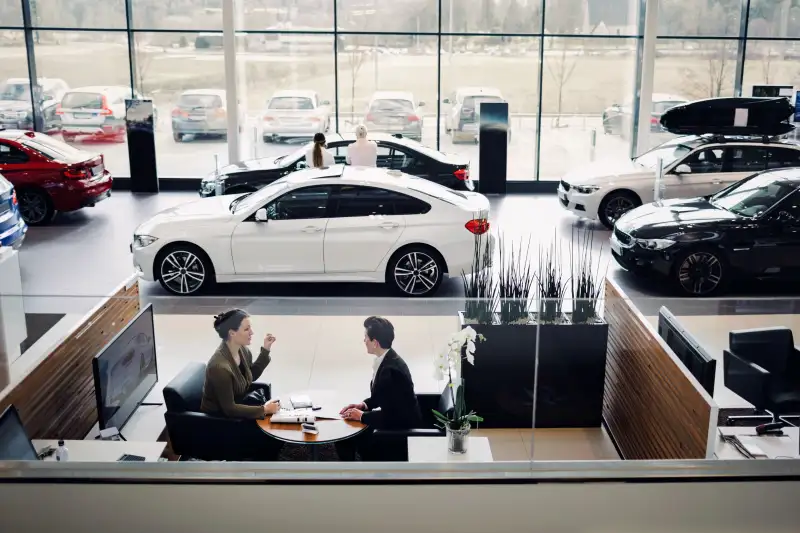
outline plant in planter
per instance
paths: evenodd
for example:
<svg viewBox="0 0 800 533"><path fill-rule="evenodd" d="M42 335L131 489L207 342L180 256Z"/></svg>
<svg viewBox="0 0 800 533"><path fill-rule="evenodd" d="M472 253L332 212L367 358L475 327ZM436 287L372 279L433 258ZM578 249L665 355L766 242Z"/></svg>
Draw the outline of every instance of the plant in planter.
<svg viewBox="0 0 800 533"><path fill-rule="evenodd" d="M471 424L482 422L483 418L477 415L476 412L467 408L465 398L465 383L461 375L462 359L466 359L469 364L473 366L476 341L486 340L483 336L479 334L471 327L468 326L453 334L445 350L438 357L436 363L436 379L441 380L447 378L448 384L454 407L453 412L443 413L436 410L432 410L438 426L445 429L448 439L448 448L451 453L467 453L467 438L471 429Z"/></svg>
<svg viewBox="0 0 800 533"><path fill-rule="evenodd" d="M530 247L530 237L524 249L522 240L517 247L513 242L509 247L500 234L499 239L499 259L498 263L499 277L497 285L500 303L499 320L500 324L528 324L530 320L530 300L534 283L534 277L529 255Z"/></svg>
<svg viewBox="0 0 800 533"><path fill-rule="evenodd" d="M573 231L570 255L570 278L565 277L561 266L564 262L559 245L554 243L540 259L537 281L539 304L539 312L535 318L538 326L538 355L535 427L599 427L601 423L608 333L607 326L597 315L597 306L603 281L600 275L599 260L594 247L593 232ZM572 297L572 312L564 312L564 298L568 289Z"/></svg>
<svg viewBox="0 0 800 533"><path fill-rule="evenodd" d="M470 324L493 324L495 310L497 305L498 289L492 270L492 250L484 240L483 236L476 236L474 243L473 261L469 272L462 272L461 274L465 297L464 319Z"/></svg>

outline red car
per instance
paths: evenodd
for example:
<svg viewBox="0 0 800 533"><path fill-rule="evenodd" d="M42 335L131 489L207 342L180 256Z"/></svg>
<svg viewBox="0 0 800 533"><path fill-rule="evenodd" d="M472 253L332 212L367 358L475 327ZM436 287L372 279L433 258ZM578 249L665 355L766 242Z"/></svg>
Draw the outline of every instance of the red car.
<svg viewBox="0 0 800 533"><path fill-rule="evenodd" d="M17 193L20 214L28 225L40 225L49 223L59 211L65 212L92 206L110 196L113 179L105 168L103 156L89 153L40 133L18 130L3 130L0 126L0 171L14 186Z"/></svg>

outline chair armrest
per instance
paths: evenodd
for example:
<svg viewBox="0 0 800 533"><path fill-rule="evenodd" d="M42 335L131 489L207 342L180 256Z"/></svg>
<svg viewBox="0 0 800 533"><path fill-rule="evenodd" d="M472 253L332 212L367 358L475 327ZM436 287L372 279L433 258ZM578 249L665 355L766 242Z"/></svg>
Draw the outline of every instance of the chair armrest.
<svg viewBox="0 0 800 533"><path fill-rule="evenodd" d="M728 350L724 350L724 385L750 403L757 404L768 402L772 379L771 373L762 367L750 361L737 356ZM767 406L763 405L754 405L758 409L762 409Z"/></svg>
<svg viewBox="0 0 800 533"><path fill-rule="evenodd" d="M253 382L248 389L248 393L252 392L259 389L264 389L265 395L267 399L271 399L271 384L269 383Z"/></svg>

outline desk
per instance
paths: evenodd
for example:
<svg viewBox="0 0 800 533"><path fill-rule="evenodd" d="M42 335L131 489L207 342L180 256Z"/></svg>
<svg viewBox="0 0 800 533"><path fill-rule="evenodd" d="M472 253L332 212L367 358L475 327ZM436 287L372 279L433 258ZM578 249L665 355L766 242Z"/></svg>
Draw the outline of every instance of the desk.
<svg viewBox="0 0 800 533"><path fill-rule="evenodd" d="M82 440L66 440L65 445L68 449L70 462L115 462L124 454L144 456L147 462L157 462L166 447L166 442L105 441L101 440L92 441ZM47 446L57 447L58 440L32 440L33 446L38 452ZM55 461L55 454L43 459L47 461Z"/></svg>
<svg viewBox="0 0 800 533"><path fill-rule="evenodd" d="M284 442L295 444L313 445L333 443L353 437L365 430L367 426L360 422L338 419L316 419L318 434L309 434L302 431L301 424L271 423L271 416L256 422L261 430L273 437ZM315 406L323 407L318 413L332 414L337 413L350 402L342 401L336 392L332 391L316 390L318 391L297 392L285 396L286 398L294 396L305 395L309 397ZM317 460L317 446L312 446L312 459ZM309 410L310 414L317 414L317 412Z"/></svg>
<svg viewBox="0 0 800 533"><path fill-rule="evenodd" d="M467 452L463 454L451 454L448 450L448 437L408 437L408 461L421 463L428 462L440 463L461 462L493 462L493 458L488 437L479 437L469 436Z"/></svg>
<svg viewBox="0 0 800 533"><path fill-rule="evenodd" d="M800 429L793 427L786 427L782 429L786 436L755 436L755 427L730 427L722 426L718 429L725 435L733 435L747 437L753 441L771 458L800 458L800 453L799 449ZM726 460L734 460L747 459L731 444L725 442L717 436L715 455L715 459Z"/></svg>

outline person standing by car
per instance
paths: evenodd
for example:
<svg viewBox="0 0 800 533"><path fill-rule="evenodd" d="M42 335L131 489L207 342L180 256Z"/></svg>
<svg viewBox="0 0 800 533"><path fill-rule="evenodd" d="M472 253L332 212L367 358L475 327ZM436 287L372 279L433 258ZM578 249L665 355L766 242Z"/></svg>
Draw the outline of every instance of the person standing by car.
<svg viewBox="0 0 800 533"><path fill-rule="evenodd" d="M315 133L313 140L313 144L306 153L306 159L307 165L311 168L322 168L331 166L335 164L335 160L333 154L328 151L325 136L323 133Z"/></svg>
<svg viewBox="0 0 800 533"><path fill-rule="evenodd" d="M368 131L365 125L358 125L355 130L356 141L348 147L348 153L346 158L347 164L355 166L377 167L377 143L367 139Z"/></svg>

